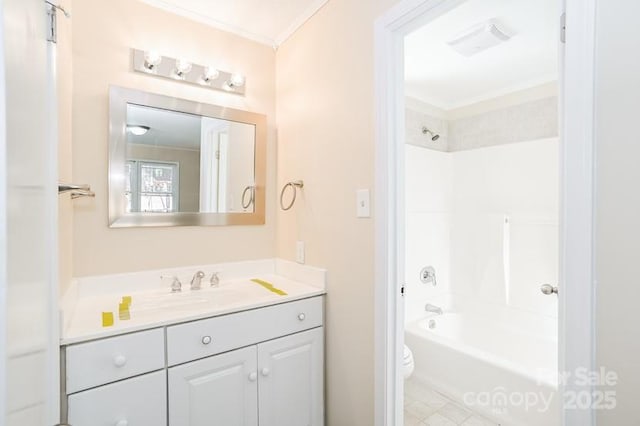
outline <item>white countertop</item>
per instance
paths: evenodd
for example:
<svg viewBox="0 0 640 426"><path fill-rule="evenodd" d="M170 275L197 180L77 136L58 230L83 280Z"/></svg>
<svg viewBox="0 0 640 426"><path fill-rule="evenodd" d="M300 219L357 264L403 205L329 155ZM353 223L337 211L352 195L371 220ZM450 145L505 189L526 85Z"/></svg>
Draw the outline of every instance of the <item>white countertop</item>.
<svg viewBox="0 0 640 426"><path fill-rule="evenodd" d="M62 318L61 345L65 345L137 331L262 307L325 294L326 270L277 259L265 260L198 266L95 277L87 277L75 280L61 302ZM121 321L118 317L118 306L123 296L131 296L130 319ZM181 279L183 291L173 294L159 276L175 276ZM201 290L190 290L190 278L199 269L205 272ZM250 280L257 279L266 281L288 294L279 295ZM102 326L102 312L114 312L114 325L107 327ZM220 283L218 287L210 287L209 278L213 271L220 273Z"/></svg>

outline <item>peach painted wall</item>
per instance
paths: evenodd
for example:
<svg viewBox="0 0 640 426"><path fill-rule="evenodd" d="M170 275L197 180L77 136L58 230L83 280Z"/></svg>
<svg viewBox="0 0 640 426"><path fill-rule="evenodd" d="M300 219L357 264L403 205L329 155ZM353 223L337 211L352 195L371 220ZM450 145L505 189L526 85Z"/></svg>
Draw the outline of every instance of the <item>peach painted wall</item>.
<svg viewBox="0 0 640 426"><path fill-rule="evenodd" d="M275 53L272 48L180 17L133 0L81 0L73 4L73 181L90 184L96 193L96 200L82 199L74 201L73 238L73 276L83 276L227 261L275 257ZM144 228L108 229L107 183L109 94L109 85L115 85L266 114L268 118L268 165L266 226ZM222 69L245 73L247 80L247 93L245 97L205 89L132 72L130 48L156 50L168 56L183 57L197 63L214 64Z"/></svg>
<svg viewBox="0 0 640 426"><path fill-rule="evenodd" d="M330 0L323 8L278 49L277 56L278 189L288 180L303 179L305 185L302 195L290 211L278 211L277 253L279 257L294 259L297 239L306 242L306 263L328 268L328 285L326 325L326 342L327 424L334 426L372 426L374 422L374 218L356 219L356 189L374 187L374 21L396 1Z"/></svg>

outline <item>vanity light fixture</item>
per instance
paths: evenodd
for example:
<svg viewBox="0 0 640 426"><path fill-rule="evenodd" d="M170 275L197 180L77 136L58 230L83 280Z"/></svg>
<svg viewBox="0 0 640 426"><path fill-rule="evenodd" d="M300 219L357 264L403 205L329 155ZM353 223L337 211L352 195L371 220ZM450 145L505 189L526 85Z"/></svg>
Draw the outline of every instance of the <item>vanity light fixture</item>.
<svg viewBox="0 0 640 426"><path fill-rule="evenodd" d="M189 62L183 59L177 59L174 72L174 78L180 80L185 80L185 76L191 72L193 65Z"/></svg>
<svg viewBox="0 0 640 426"><path fill-rule="evenodd" d="M244 95L246 91L246 80L243 74L225 71L211 65L201 65L190 61L185 58L174 58L162 55L154 51L146 51L132 48L133 70L157 77L169 79L198 86L202 88L225 91L229 93L240 95Z"/></svg>
<svg viewBox="0 0 640 426"><path fill-rule="evenodd" d="M150 130L150 126L138 125L127 125L126 127L128 132L136 136L141 136L145 134Z"/></svg>
<svg viewBox="0 0 640 426"><path fill-rule="evenodd" d="M158 65L162 62L162 56L158 52L152 51L148 51L144 53L144 67L147 73L148 72L154 73L158 71L157 70Z"/></svg>

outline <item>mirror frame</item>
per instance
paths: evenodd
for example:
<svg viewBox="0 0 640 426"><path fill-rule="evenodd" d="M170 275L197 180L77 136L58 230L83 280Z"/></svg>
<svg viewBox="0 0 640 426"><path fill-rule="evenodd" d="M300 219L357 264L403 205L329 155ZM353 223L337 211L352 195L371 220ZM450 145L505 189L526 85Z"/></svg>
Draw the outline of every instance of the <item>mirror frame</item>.
<svg viewBox="0 0 640 426"><path fill-rule="evenodd" d="M208 226L241 225L265 225L265 217L267 120L265 115L224 107L110 85L109 148L108 181L109 203L109 228L136 227ZM126 212L124 193L125 187L124 164L126 160L126 119L127 103L174 111L254 125L255 129L255 156L254 160L255 186L254 213L211 213L189 212L159 213Z"/></svg>

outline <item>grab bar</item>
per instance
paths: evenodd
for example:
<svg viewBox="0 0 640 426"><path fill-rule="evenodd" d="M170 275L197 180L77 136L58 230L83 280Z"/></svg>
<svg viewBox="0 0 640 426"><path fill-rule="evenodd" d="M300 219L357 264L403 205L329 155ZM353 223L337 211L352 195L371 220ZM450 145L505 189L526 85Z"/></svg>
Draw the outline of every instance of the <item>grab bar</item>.
<svg viewBox="0 0 640 426"><path fill-rule="evenodd" d="M86 184L79 185L75 184L68 184L58 183L58 194L70 193L72 199L76 199L82 197L95 197L95 193L91 189L90 185Z"/></svg>

